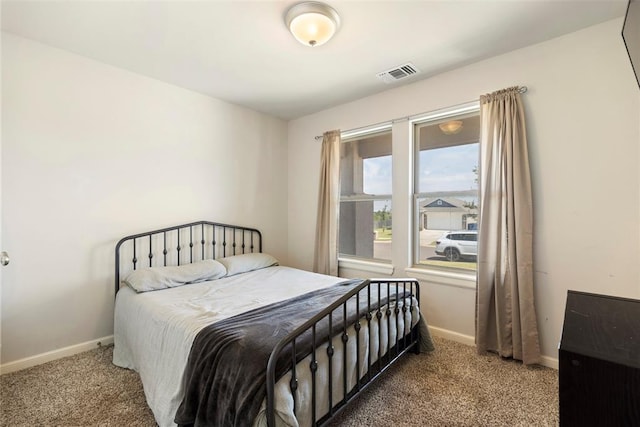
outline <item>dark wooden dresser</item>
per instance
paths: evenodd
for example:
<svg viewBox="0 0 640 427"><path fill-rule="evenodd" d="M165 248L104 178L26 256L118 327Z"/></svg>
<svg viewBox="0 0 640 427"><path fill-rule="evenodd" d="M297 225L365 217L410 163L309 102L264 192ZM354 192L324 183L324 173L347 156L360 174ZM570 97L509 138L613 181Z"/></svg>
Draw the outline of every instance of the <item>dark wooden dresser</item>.
<svg viewBox="0 0 640 427"><path fill-rule="evenodd" d="M640 426L640 300L629 299L574 291L568 291L564 322L559 352L559 395L560 427L581 426Z"/></svg>

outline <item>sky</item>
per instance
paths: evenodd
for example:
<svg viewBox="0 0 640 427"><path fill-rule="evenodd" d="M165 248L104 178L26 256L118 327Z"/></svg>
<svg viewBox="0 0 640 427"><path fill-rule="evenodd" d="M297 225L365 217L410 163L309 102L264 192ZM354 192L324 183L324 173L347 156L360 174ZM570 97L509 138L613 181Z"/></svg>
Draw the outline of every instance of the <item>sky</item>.
<svg viewBox="0 0 640 427"><path fill-rule="evenodd" d="M478 143L420 151L419 160L419 171L418 192L422 193L440 191L452 191L477 189L477 184L475 183L476 175L473 170L478 164ZM391 156L364 159L364 192L373 195L391 194L392 174Z"/></svg>

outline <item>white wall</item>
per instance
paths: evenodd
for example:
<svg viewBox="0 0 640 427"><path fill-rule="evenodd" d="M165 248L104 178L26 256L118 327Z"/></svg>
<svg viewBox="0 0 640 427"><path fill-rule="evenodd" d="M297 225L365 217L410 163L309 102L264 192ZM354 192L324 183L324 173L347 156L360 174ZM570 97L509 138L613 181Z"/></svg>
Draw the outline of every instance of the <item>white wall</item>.
<svg viewBox="0 0 640 427"><path fill-rule="evenodd" d="M264 231L266 250L293 266L310 269L312 265L320 144L313 138L328 129L350 129L472 101L481 94L520 83L530 89L524 97L528 120L535 203L535 236L536 290L543 354L556 358L567 288L640 298L640 96L620 37L621 19L613 21L290 122L288 128L283 121L55 49L2 33L2 53L2 249L10 252L12 263L3 269L1 303L2 364L112 334L113 245L122 235L185 221L209 219L255 226ZM423 281L423 305L431 325L465 336L473 335L474 290L444 279ZM410 241L407 228L395 223L393 260L396 276L408 275ZM400 165L407 160L411 144L405 122L394 123L394 148ZM394 198L409 200L409 182L400 175L394 184ZM394 218L409 217L409 208L394 202ZM597 228L613 210L616 214L615 226ZM380 276L362 271L342 270L344 276Z"/></svg>
<svg viewBox="0 0 640 427"><path fill-rule="evenodd" d="M112 334L114 246L118 239L131 233L203 219L257 227L263 231L266 251L286 260L287 127L284 121L189 91L4 33L2 37L2 247L11 253L12 263L2 271L2 364Z"/></svg>
<svg viewBox="0 0 640 427"><path fill-rule="evenodd" d="M529 90L523 97L526 110L534 195L535 292L543 356L556 359L561 331L567 290L571 289L640 299L640 182L639 165L640 129L640 94L620 34L622 19L611 21L543 43L522 49L292 121L289 125L289 261L296 267L311 269L316 214L320 143L313 137L331 129L347 130L478 100L479 95L515 85L526 85ZM467 337L474 334L474 287L450 278L426 281L422 294L428 323ZM406 218L410 191L403 172L410 166L406 139L396 142L394 137L394 154L404 156L394 167L394 176L404 181L394 189L394 276L412 275L403 268L410 265L408 232L396 228L398 215ZM404 127L403 136L409 134L407 121L394 123L394 130ZM350 277L367 273L343 269L340 274ZM460 284L464 287L447 285L443 282ZM404 162L404 169L397 168Z"/></svg>

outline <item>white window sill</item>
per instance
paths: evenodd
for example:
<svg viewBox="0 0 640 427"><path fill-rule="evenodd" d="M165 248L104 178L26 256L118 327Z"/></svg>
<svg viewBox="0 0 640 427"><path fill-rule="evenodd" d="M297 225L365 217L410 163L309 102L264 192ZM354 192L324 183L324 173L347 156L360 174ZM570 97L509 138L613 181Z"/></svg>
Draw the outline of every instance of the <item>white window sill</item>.
<svg viewBox="0 0 640 427"><path fill-rule="evenodd" d="M408 277L415 278L436 284L476 290L476 272L457 272L415 267L410 267L403 270ZM339 268L349 269L390 276L394 273L395 269L393 265L385 263L368 260L347 258L339 258L338 262Z"/></svg>
<svg viewBox="0 0 640 427"><path fill-rule="evenodd" d="M369 272L379 274L392 275L394 271L394 266L390 264L366 260L346 258L338 258L338 264L339 268L351 269Z"/></svg>
<svg viewBox="0 0 640 427"><path fill-rule="evenodd" d="M409 267L404 270L408 276L423 280L429 282L438 284L476 290L476 272L461 272L445 271L425 268Z"/></svg>

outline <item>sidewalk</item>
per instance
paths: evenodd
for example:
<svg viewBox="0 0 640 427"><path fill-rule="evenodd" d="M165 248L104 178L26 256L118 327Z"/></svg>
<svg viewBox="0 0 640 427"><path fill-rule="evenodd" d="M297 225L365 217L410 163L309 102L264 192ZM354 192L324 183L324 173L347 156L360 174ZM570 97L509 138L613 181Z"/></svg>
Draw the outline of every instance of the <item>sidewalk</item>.
<svg viewBox="0 0 640 427"><path fill-rule="evenodd" d="M446 232L442 230L421 230L420 233L420 246L435 246L434 242Z"/></svg>

